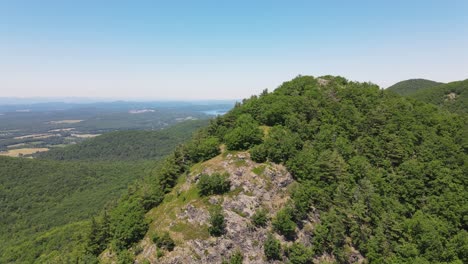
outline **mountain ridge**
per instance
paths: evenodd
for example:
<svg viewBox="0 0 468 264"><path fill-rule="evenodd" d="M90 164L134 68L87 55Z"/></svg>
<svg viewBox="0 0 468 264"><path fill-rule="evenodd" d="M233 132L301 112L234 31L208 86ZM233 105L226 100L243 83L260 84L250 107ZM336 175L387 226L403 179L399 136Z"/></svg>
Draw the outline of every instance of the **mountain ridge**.
<svg viewBox="0 0 468 264"><path fill-rule="evenodd" d="M238 252L236 246L213 250L213 245L231 236L227 227L234 215L232 210L224 205L201 216L207 220L209 238L205 232L198 242L201 247L190 254L189 261L195 263L202 263L224 257L227 263L256 263L262 262L320 263L320 256L327 256L326 261L334 263L442 263L446 262L461 263L468 260L464 250L468 245L465 214L468 200L466 188L466 153L458 143L462 140L465 120L463 116L449 113L429 104L405 98L371 84L351 82L341 77L328 76L317 78L310 76L300 76L283 84L271 93L265 92L245 100L225 115L214 120L191 141L174 152L155 179L166 194L139 216L155 223L173 201L186 201L201 194L204 188L212 188L205 200L226 199L246 194L225 192L226 179L233 183L237 172L225 168L230 163L241 167L250 160L235 161L221 160L211 164L227 175L221 176L209 171L198 176L197 171L204 162L209 163L219 155L237 155L237 151L247 151L255 164L283 164L298 185L285 195L287 202L282 204L275 213L266 216L266 235L259 240L255 252ZM133 261L155 263L174 263L170 258L172 251L177 252L186 246L187 240L180 241L174 230L154 234L154 225L149 223L149 231L135 233L136 237L117 248L103 246L105 250L100 256L102 261ZM311 214L317 216L319 221L313 222L307 235L310 243L300 242L302 225ZM257 223L259 216L246 211L234 212L242 223ZM128 204L145 198L138 194L124 199L118 213ZM240 232L245 245L257 240L250 233ZM193 179L189 189L177 191L183 179ZM123 219L109 223L116 230L120 230ZM119 241L120 234L110 232L106 238ZM185 211L183 204L177 203L171 207L179 212ZM183 218L164 226L171 229ZM250 180L255 176L248 172Z"/></svg>

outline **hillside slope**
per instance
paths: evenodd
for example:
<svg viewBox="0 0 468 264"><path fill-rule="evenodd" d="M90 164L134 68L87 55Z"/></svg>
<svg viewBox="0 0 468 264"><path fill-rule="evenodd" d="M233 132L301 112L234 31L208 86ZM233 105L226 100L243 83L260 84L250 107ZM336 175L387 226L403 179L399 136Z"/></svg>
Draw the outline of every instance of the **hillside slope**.
<svg viewBox="0 0 468 264"><path fill-rule="evenodd" d="M424 79L410 79L408 80L402 81L395 84L387 88L386 90L394 92L401 95L406 96L412 94L421 90L423 90L436 86L444 84L442 83Z"/></svg>
<svg viewBox="0 0 468 264"><path fill-rule="evenodd" d="M452 112L459 113L468 113L468 78L467 80L461 81L452 82L447 84L440 85L413 93L408 96L424 102L433 104L448 110Z"/></svg>
<svg viewBox="0 0 468 264"><path fill-rule="evenodd" d="M109 219L101 218L89 236L87 251L103 261L131 262L136 258L139 263L178 263L177 257L192 263L204 263L224 259L231 263L260 263L268 262L317 263L324 261L335 263L468 263L468 227L467 154L462 145L466 119L428 104L405 98L371 84L351 82L341 77L326 76L321 78L301 76L283 84L271 93L265 92L245 100L224 116L217 118L185 145L177 149L148 183L154 190L136 190L123 198L109 213Z"/></svg>
<svg viewBox="0 0 468 264"><path fill-rule="evenodd" d="M102 161L123 160L141 160L158 159L167 155L172 152L177 145L189 139L194 131L208 124L208 120L200 120L196 121L186 121L162 130L154 131L119 131L107 133L75 145L69 146L62 148L56 148L49 151L38 154L37 158L60 160L90 160L94 161L98 160Z"/></svg>

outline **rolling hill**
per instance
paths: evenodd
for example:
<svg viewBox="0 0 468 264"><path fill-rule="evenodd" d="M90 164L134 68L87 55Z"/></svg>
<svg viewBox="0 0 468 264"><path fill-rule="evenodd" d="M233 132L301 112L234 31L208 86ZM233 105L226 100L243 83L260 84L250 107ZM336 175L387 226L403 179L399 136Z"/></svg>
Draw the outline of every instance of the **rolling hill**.
<svg viewBox="0 0 468 264"><path fill-rule="evenodd" d="M411 79L403 81L402 81L395 84L387 88L388 91L392 91L399 94L404 96L409 95L416 92L420 90L422 90L443 84L443 83L433 81L424 79Z"/></svg>
<svg viewBox="0 0 468 264"><path fill-rule="evenodd" d="M186 121L162 130L152 131L139 131L135 130L129 131L119 131L106 133L78 144L61 148L56 148L49 151L38 154L37 157L42 159L65 160L89 160L94 161L131 160L143 160L158 159L172 152L175 147L182 142L189 139L194 131L208 124L208 120L198 120L196 121Z"/></svg>

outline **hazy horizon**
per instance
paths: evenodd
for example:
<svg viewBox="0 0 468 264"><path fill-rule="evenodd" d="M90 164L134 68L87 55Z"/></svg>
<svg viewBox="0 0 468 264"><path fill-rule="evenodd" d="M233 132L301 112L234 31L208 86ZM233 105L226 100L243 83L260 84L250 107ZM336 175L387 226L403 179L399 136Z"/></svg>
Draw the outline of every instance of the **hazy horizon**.
<svg viewBox="0 0 468 264"><path fill-rule="evenodd" d="M468 79L468 1L395 1L380 3L374 1L330 2L300 1L287 2L273 1L240 1L225 3L210 1L158 3L151 1L140 1L136 3L113 1L12 1L0 3L0 97L72 97L163 100L194 100L246 98L267 88L271 90L298 75L339 75L355 81L372 82L384 88L404 79L421 78L444 82Z"/></svg>

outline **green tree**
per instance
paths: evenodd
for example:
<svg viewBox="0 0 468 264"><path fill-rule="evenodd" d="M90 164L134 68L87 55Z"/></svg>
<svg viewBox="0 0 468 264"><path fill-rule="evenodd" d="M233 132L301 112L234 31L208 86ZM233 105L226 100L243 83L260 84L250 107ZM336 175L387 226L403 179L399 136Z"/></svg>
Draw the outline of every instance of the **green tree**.
<svg viewBox="0 0 468 264"><path fill-rule="evenodd" d="M218 206L211 210L210 215L209 222L210 224L209 229L209 233L213 236L219 237L225 233L225 226L226 228L225 220L224 216L222 212L222 207Z"/></svg>
<svg viewBox="0 0 468 264"><path fill-rule="evenodd" d="M126 248L139 241L143 237L147 230L148 225L145 220L145 213L144 209L139 201L135 199L131 199L119 203L117 207L112 210L110 216L111 223L110 228L113 240L118 249L122 249Z"/></svg>

